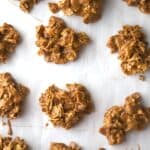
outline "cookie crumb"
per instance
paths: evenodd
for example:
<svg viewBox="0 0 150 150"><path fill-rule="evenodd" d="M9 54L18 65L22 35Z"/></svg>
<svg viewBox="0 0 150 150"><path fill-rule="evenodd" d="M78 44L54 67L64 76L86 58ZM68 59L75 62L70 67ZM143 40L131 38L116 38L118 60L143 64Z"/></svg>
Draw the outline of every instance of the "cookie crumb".
<svg viewBox="0 0 150 150"><path fill-rule="evenodd" d="M47 114L50 120L54 126L57 126L62 127L66 129L69 129L70 128L79 122L84 115L91 112L92 110L92 101L88 92L86 88L83 86L79 84L68 84L66 85L68 90L65 91L65 90L60 89L54 85L51 86L41 95L40 100L40 105L42 109L43 112Z"/></svg>
<svg viewBox="0 0 150 150"><path fill-rule="evenodd" d="M49 123L47 123L46 122L45 127L48 127L49 125Z"/></svg>
<svg viewBox="0 0 150 150"><path fill-rule="evenodd" d="M119 60L121 61L121 67L124 73L128 75L139 74L143 74L150 69L150 49L146 40L145 39L145 35L142 31L142 28L139 26L138 25L134 26L129 25L125 25L122 30L119 31L118 34L115 35L109 38L107 45L111 50L112 53L117 52L118 52L119 56Z"/></svg>
<svg viewBox="0 0 150 150"><path fill-rule="evenodd" d="M109 144L113 145L114 144L119 144L123 142L126 134L130 131L137 130L143 130L150 122L150 107L145 107L142 103L142 99L140 93L134 93L125 98L125 104L122 106L114 106L107 110L107 111L104 116L104 124L102 128L100 128L100 133L106 136L108 140Z"/></svg>
<svg viewBox="0 0 150 150"><path fill-rule="evenodd" d="M50 10L54 13L59 12L57 11L61 10L63 11L65 15L69 16L74 15L81 16L83 18L83 22L87 24L90 23L96 22L101 16L102 7L102 3L101 0L61 0L57 3L49 3Z"/></svg>
<svg viewBox="0 0 150 150"><path fill-rule="evenodd" d="M87 45L89 42L90 41L89 38L86 33L82 32L76 32L72 29L66 26L66 25L63 19L56 17L52 16L49 21L49 22L48 26L44 26L42 25L37 27L37 39L36 44L39 48L38 54L44 56L45 60L48 62L52 62L56 64L63 64L67 63L71 61L75 61L78 57L79 53L83 46Z"/></svg>

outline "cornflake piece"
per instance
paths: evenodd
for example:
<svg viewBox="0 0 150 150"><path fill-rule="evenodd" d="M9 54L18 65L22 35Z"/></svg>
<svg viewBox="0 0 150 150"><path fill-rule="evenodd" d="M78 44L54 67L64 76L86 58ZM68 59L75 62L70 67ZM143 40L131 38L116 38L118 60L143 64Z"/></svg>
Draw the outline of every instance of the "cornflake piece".
<svg viewBox="0 0 150 150"><path fill-rule="evenodd" d="M39 0L20 0L20 8L25 12L30 12L34 6L34 5L38 3Z"/></svg>
<svg viewBox="0 0 150 150"><path fill-rule="evenodd" d="M14 52L17 45L20 41L20 35L18 31L16 31L16 30L12 25L5 23L1 26L0 27L0 63L5 63L8 59L10 55L10 54Z"/></svg>
<svg viewBox="0 0 150 150"><path fill-rule="evenodd" d="M100 128L100 133L101 133L106 136L109 142L109 144L120 144L124 139L127 132L134 130L141 130L145 128L150 122L150 107L147 107L147 108L142 105L141 95L138 93L134 93L132 94L126 98L125 103L123 106L114 106L107 110L104 117L104 124L102 128Z"/></svg>
<svg viewBox="0 0 150 150"><path fill-rule="evenodd" d="M146 42L144 33L141 31L141 27L137 25L135 26L125 25L122 30L119 31L118 34L111 37L108 42L107 45L111 50L112 53L117 52L118 52L120 61L121 61L121 67L124 73L128 75L131 75L139 73L143 74L144 73L148 70L150 69L150 48L148 47L148 43Z"/></svg>
<svg viewBox="0 0 150 150"><path fill-rule="evenodd" d="M52 12L55 13L59 11L60 10L61 10L65 13L64 14L69 16L74 15L81 16L83 19L84 23L90 23L95 22L99 19L101 15L101 11L102 7L101 0L61 0L57 3L49 3L49 7Z"/></svg>
<svg viewBox="0 0 150 150"><path fill-rule="evenodd" d="M4 137L0 136L0 150L28 150L28 146L23 139L21 139L18 137L13 140L11 137Z"/></svg>
<svg viewBox="0 0 150 150"><path fill-rule="evenodd" d="M63 90L58 88L54 85L51 86L41 95L40 100L40 104L43 112L47 114L50 120L53 124L55 126L59 126L68 129L72 127L74 125L86 114L91 112L92 110L92 102L89 94L85 87L79 84L68 84L66 85L68 89L69 90L65 91Z"/></svg>
<svg viewBox="0 0 150 150"><path fill-rule="evenodd" d="M21 109L21 105L24 99L28 93L29 90L25 87L22 85L17 83L9 73L1 73L0 76L0 116L3 117L8 117L6 118L12 119L16 118L20 113Z"/></svg>
<svg viewBox="0 0 150 150"><path fill-rule="evenodd" d="M49 21L49 25L45 27L45 26L42 25L37 27L37 38L36 45L40 48L39 51L39 55L43 55L46 61L49 62L53 62L57 64L64 64L74 60L77 59L79 53L82 46L87 45L89 41L89 37L85 34L87 33L81 32L77 33L72 29L66 26L65 22L60 18L59 18L52 16Z"/></svg>
<svg viewBox="0 0 150 150"><path fill-rule="evenodd" d="M67 144L61 143L52 143L50 147L50 150L81 150L81 149L76 143L72 142L72 144L71 142L69 146L65 145Z"/></svg>
<svg viewBox="0 0 150 150"><path fill-rule="evenodd" d="M150 14L150 0L122 0L128 3L127 4L130 6L134 6L138 7L141 12L145 13Z"/></svg>

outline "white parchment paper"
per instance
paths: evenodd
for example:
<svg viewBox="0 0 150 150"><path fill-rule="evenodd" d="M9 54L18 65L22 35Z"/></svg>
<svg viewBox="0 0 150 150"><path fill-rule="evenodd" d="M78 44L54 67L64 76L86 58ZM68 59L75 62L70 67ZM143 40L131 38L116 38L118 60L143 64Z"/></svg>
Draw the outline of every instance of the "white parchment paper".
<svg viewBox="0 0 150 150"><path fill-rule="evenodd" d="M7 0L0 0L0 24L6 22L15 26L22 35L22 43L17 47L16 51L8 62L9 63L0 65L0 72L11 72L18 82L20 82L30 88L30 93L25 103L22 115L17 119L12 121L12 125L14 133L13 136L20 136L25 139L30 146L32 150L48 150L50 142L63 142L67 144L71 141L74 141L80 144L84 150L96 150L100 147L104 147L108 150L138 150L138 144L140 145L142 150L149 150L150 144L150 127L140 132L133 132L128 134L124 143L116 146L109 146L105 137L98 133L99 126L102 126L103 116L106 110L113 105L120 105L124 103L124 98L133 92L137 91L142 93L146 105L150 105L150 73L146 73L146 82L139 81L138 76L127 76L123 74L120 68L118 59L117 58L117 54L112 55L106 45L107 40L111 35L116 33L124 24L137 24L142 26L147 35L148 42L150 42L150 16L140 13L137 8L129 7L121 0L104 0L103 5L103 16L97 23L86 25L82 23L82 19L79 17L65 17L61 12L56 15L64 18L69 26L79 31L84 31L89 34L93 42L87 46L82 52L79 59L75 62L64 65L57 65L45 62L42 57L38 56L37 53L38 48L35 45L35 26L42 24L47 24L51 14L47 5L48 0L44 0L39 3L30 14L26 14L17 7L13 5ZM80 124L68 131L61 128L54 128L51 124L47 127L44 126L48 119L41 111L38 102L40 95L49 85L54 84L64 89L65 83L69 83L73 82L78 82L86 86L91 93L95 106L95 112L90 115L86 116ZM6 127L0 126L0 133L7 136L7 131Z"/></svg>

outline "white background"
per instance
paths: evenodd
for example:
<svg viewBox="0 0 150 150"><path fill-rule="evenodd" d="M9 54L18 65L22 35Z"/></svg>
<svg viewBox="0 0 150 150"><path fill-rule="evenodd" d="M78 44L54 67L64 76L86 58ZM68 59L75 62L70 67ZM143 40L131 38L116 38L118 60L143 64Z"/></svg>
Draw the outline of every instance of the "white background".
<svg viewBox="0 0 150 150"><path fill-rule="evenodd" d="M9 72L20 82L30 88L30 93L25 103L22 114L19 118L12 121L14 136L20 136L25 139L30 146L32 150L48 150L50 142L63 142L67 144L71 141L74 141L80 144L83 148L83 150L96 150L100 147L104 147L110 150L137 150L139 144L142 150L149 150L150 144L149 140L150 136L150 128L148 128L143 131L129 133L126 138L126 140L123 144L116 146L109 146L105 137L98 133L99 127L102 126L103 116L106 110L113 105L120 105L124 103L124 98L133 92L138 91L143 95L144 102L147 106L150 105L150 73L146 73L146 82L139 81L138 76L127 76L123 74L120 68L118 59L117 58L117 54L112 55L106 45L107 40L111 35L116 33L124 24L137 24L142 26L147 36L148 43L150 40L150 16L143 14L137 9L132 7L128 7L122 0L105 0L103 3L103 14L101 20L94 24L84 25L80 17L65 17L61 12L56 15L63 17L69 26L79 31L84 31L91 37L92 41L82 52L78 60L72 63L69 63L65 65L57 65L45 62L43 58L37 55L38 48L35 45L35 27L40 24L44 24L46 25L51 14L47 6L47 1L41 1L30 14L26 14L6 0L0 0L0 22L1 26L5 22L12 24L20 33L22 37L22 41L10 59L7 64L0 64L0 72ZM86 86L91 93L95 106L95 112L85 117L83 121L78 125L70 130L65 130L61 128L54 128L51 124L47 127L44 126L48 119L45 114L42 113L39 106L39 98L42 92L50 85L54 83L59 87L64 88L66 83L71 83L73 82L77 82ZM7 136L7 128L0 125L0 133Z"/></svg>

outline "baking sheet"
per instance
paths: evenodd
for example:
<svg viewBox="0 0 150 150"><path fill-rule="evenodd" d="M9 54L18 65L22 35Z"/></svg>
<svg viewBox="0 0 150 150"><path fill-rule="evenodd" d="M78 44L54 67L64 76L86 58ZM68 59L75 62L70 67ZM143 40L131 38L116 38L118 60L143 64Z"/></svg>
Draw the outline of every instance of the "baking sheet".
<svg viewBox="0 0 150 150"><path fill-rule="evenodd" d="M100 147L104 147L109 150L138 150L138 143L142 150L148 150L150 146L149 137L150 139L150 127L140 132L133 132L128 134L124 143L116 146L109 146L105 137L98 133L99 126L102 126L103 117L105 110L114 105L120 105L124 103L124 98L133 92L137 91L142 93L146 105L150 105L150 73L146 73L146 82L139 81L138 76L127 76L123 74L118 63L117 54L112 55L106 45L107 40L111 35L116 33L124 24L138 24L142 26L147 34L147 39L150 43L150 16L140 13L138 9L132 7L128 7L122 0L105 0L103 3L103 16L97 23L86 25L82 23L82 19L79 17L66 17L61 12L55 15L65 18L64 19L70 27L74 28L79 31L85 31L91 37L92 41L82 52L78 60L72 63L64 65L57 65L50 63L46 63L43 58L37 55L38 48L35 45L35 26L42 24L47 24L49 18L51 14L47 6L47 1L42 1L35 7L31 14L27 14L21 11L17 6L12 4L7 0L0 0L0 24L6 22L15 26L22 35L22 43L17 47L16 51L12 56L8 63L0 66L0 72L4 72L6 71L11 72L18 82L20 82L30 88L30 93L25 103L22 115L18 118L12 121L13 132L14 132L13 136L20 136L25 139L30 146L32 150L48 150L50 142L63 142L67 144L71 141L75 141L82 146L84 150L96 150ZM42 113L40 109L38 100L41 93L50 85L54 83L61 88L65 88L65 83L71 83L73 82L77 82L86 86L91 93L95 106L95 111L91 115L85 116L84 120L75 127L70 130L65 130L61 128L55 128L50 124L47 128L45 125L48 119L45 114ZM7 128L0 125L0 133L7 136Z"/></svg>

